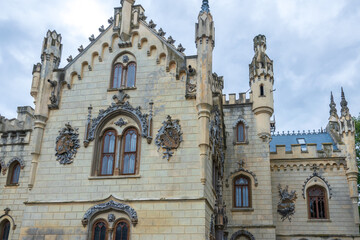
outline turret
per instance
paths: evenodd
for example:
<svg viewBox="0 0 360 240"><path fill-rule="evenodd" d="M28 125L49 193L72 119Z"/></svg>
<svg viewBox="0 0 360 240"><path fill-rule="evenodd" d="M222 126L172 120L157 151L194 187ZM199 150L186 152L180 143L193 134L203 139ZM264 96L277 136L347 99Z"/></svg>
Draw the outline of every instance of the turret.
<svg viewBox="0 0 360 240"><path fill-rule="evenodd" d="M198 57L197 60L197 66L199 66L197 73L198 78L197 81L197 104L205 104L212 105L212 92L211 88L212 68L212 62L213 52L215 41L215 31L213 19L212 14L211 16L208 0L204 0L198 18L198 23L196 23L196 35L195 39L197 50Z"/></svg>
<svg viewBox="0 0 360 240"><path fill-rule="evenodd" d="M339 117L337 113L336 104L334 100L333 94L331 91L330 102L329 106L330 108L330 115L328 124L327 129L328 132L335 138L336 142L340 142L342 141L340 135L340 124Z"/></svg>
<svg viewBox="0 0 360 240"><path fill-rule="evenodd" d="M265 140L266 138L270 138L270 119L274 111L273 90L274 79L273 70L273 61L267 56L266 51L266 37L263 35L259 35L254 38L254 47L255 55L249 67L249 72L251 92L253 104L253 111L255 115L256 119L257 131L258 135Z"/></svg>

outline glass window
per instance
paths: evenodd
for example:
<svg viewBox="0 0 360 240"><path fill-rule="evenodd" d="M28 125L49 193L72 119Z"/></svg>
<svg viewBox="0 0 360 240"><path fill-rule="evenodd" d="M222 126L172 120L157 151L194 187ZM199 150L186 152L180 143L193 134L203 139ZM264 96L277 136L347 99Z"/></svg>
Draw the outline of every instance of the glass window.
<svg viewBox="0 0 360 240"><path fill-rule="evenodd" d="M112 130L109 130L105 132L103 139L103 145L101 157L101 175L105 176L112 175L113 175L114 166L115 158L116 134L117 136L116 131Z"/></svg>
<svg viewBox="0 0 360 240"><path fill-rule="evenodd" d="M93 235L92 240L106 240L107 236L107 226L105 222L103 221L99 221L95 223L93 227Z"/></svg>
<svg viewBox="0 0 360 240"><path fill-rule="evenodd" d="M260 96L264 96L265 95L264 92L264 87L262 84L260 87Z"/></svg>
<svg viewBox="0 0 360 240"><path fill-rule="evenodd" d="M115 240L128 240L129 238L129 227L128 223L124 221L120 221L116 226L115 231Z"/></svg>
<svg viewBox="0 0 360 240"><path fill-rule="evenodd" d="M301 150L303 151L307 151L307 147L306 142L304 138L300 138L298 139L297 140L298 144L302 145L301 146Z"/></svg>
<svg viewBox="0 0 360 240"><path fill-rule="evenodd" d="M10 222L8 220L4 220L1 225L0 234L1 240L7 240L9 239L10 227Z"/></svg>
<svg viewBox="0 0 360 240"><path fill-rule="evenodd" d="M250 206L250 181L247 177L241 176L234 180L234 207L237 208L249 208Z"/></svg>
<svg viewBox="0 0 360 240"><path fill-rule="evenodd" d="M127 74L126 79L127 77L126 83L126 87L135 87L136 70L136 66L135 63L130 63L127 68Z"/></svg>
<svg viewBox="0 0 360 240"><path fill-rule="evenodd" d="M16 161L11 165L9 169L8 184L11 185L15 185L19 183L19 180L21 168L20 163Z"/></svg>
<svg viewBox="0 0 360 240"><path fill-rule="evenodd" d="M123 71L123 68L121 64L116 64L114 67L113 77L112 88L119 88L121 87Z"/></svg>
<svg viewBox="0 0 360 240"><path fill-rule="evenodd" d="M315 186L310 188L307 190L308 203L309 213L309 218L312 219L327 219L327 205L325 189L319 186Z"/></svg>
<svg viewBox="0 0 360 240"><path fill-rule="evenodd" d="M245 127L243 123L241 121L237 126L237 142L245 142Z"/></svg>
<svg viewBox="0 0 360 240"><path fill-rule="evenodd" d="M137 157L137 134L138 136L136 129L130 129L125 132L125 133L123 137L123 145L124 145L123 149L124 149L123 153L122 170L122 174L135 174L136 163Z"/></svg>

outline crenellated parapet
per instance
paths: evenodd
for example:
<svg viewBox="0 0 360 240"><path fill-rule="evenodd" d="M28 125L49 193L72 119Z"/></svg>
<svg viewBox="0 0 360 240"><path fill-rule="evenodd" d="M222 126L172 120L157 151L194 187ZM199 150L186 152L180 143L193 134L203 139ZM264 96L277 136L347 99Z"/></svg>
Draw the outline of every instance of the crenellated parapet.
<svg viewBox="0 0 360 240"><path fill-rule="evenodd" d="M224 94L222 96L223 105L230 105L243 104L247 104L252 103L251 98L249 98L248 99L247 94L246 92L244 93L239 93L238 95L234 93L228 95Z"/></svg>
<svg viewBox="0 0 360 240"><path fill-rule="evenodd" d="M11 145L25 144L29 143L30 139L30 134L32 130L33 126L34 118L33 113L34 115L34 111L29 105L24 107L18 107L18 114L17 118L12 119L8 119L0 115L0 146Z"/></svg>

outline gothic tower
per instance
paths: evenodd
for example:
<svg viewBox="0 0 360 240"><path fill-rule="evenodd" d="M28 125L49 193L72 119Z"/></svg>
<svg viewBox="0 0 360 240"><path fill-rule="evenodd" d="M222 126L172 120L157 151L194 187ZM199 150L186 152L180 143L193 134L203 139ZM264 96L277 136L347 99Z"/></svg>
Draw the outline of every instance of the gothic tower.
<svg viewBox="0 0 360 240"><path fill-rule="evenodd" d="M255 115L256 120L256 124L258 136L265 140L266 138L270 138L270 119L274 111L273 88L274 81L273 68L273 61L267 56L266 51L266 37L263 35L259 35L254 38L254 47L255 55L249 67L250 82L249 82L251 89L253 105L253 111Z"/></svg>

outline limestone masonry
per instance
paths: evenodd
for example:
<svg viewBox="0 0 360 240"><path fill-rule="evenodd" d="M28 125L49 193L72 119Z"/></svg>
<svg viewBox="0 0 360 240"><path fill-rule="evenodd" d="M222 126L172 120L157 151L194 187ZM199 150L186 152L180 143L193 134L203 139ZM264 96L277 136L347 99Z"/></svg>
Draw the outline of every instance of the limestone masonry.
<svg viewBox="0 0 360 240"><path fill-rule="evenodd" d="M18 119L10 119L0 116L0 138L1 190L0 239L125 240L318 240L323 239L340 240L360 239L359 226L357 179L358 172L355 151L354 125L343 90L340 116L331 93L329 122L326 129L315 132L292 132L275 134L274 105L273 99L275 79L272 61L266 53L267 45L266 37L260 34L254 38L254 56L249 65L249 77L250 93L223 95L224 78L212 72L213 51L215 43L215 28L208 1L203 0L195 30L197 55L186 56L182 45L174 46L175 40L146 18L142 5L135 5L135 0L121 0L121 7L116 7L107 27L100 26L98 36L91 35L89 46L80 46L78 56L67 58L68 64L63 68L59 68L62 50L62 36L55 31L47 31L41 52L41 62L34 65L31 93L36 107L18 107Z"/></svg>

